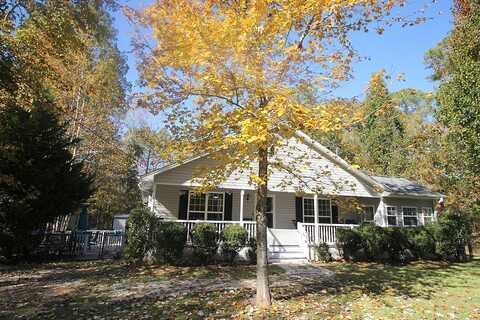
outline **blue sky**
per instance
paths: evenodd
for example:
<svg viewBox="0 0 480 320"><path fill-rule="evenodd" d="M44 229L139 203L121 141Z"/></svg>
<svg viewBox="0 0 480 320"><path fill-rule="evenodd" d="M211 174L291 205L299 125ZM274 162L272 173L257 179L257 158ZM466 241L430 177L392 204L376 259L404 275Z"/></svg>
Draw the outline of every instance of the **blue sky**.
<svg viewBox="0 0 480 320"><path fill-rule="evenodd" d="M389 84L389 90L394 91L404 88L413 88L430 91L434 89L435 84L427 79L430 73L423 63L425 53L429 48L433 47L448 34L452 27L451 1L441 0L436 3L427 0L423 1L414 0L404 8L397 11L401 16L410 13L414 10L425 7L425 16L433 18L425 23L411 27L402 27L398 25L386 28L382 36L374 32L359 32L352 34L351 40L358 51L367 60L353 64L353 79L343 84L334 92L333 96L350 98L355 97L362 98L366 84L373 73L383 68L394 77L401 72L404 76L404 81L392 80ZM114 15L115 21L114 25L118 32L118 45L120 50L125 53L128 59L129 70L126 78L134 85L134 90L139 88L135 86L138 76L135 68L136 62L135 56L131 52L131 40L134 30L122 13L118 12ZM140 126L146 124L157 130L161 125L159 119L146 111L138 110L129 114L126 119L126 126ZM144 6L144 2L132 1L123 1L127 5L137 7Z"/></svg>

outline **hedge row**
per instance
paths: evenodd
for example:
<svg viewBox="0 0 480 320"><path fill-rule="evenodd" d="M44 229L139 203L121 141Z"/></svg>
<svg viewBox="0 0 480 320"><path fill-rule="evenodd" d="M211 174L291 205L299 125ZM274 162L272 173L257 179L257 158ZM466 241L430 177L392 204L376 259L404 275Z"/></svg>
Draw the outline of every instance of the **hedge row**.
<svg viewBox="0 0 480 320"><path fill-rule="evenodd" d="M247 231L242 227L238 225L229 225L219 234L213 225L206 223L201 223L195 224L191 231L193 254L188 260L183 255L187 239L187 233L185 228L182 224L174 222L160 221L147 209L141 208L132 211L127 222L127 244L124 251L127 259L136 260L143 260L146 256L151 256L158 262L163 263L188 265L207 264L212 263L220 251L223 260L232 263L244 247L250 246L250 250L247 254L252 261L255 254L255 243L253 239L249 240Z"/></svg>
<svg viewBox="0 0 480 320"><path fill-rule="evenodd" d="M432 223L426 226L403 228L394 227L384 228L369 224L364 224L353 230L345 229L337 230L337 244L345 260L359 261L405 261L417 259L423 259L432 260L441 259L455 261L462 261L466 259L466 253L465 248L471 238L471 223L465 215L458 214L451 212L446 212L441 217L438 222Z"/></svg>

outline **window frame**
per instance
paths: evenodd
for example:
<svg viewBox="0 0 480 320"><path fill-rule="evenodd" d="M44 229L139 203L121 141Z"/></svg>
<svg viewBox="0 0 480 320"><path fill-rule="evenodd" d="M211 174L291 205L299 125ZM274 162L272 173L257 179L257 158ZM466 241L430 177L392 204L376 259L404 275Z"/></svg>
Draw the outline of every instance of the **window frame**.
<svg viewBox="0 0 480 320"><path fill-rule="evenodd" d="M435 215L434 208L430 207L421 207L422 223L424 225L435 222ZM427 223L425 223L425 209L431 210L430 211L430 215L431 221Z"/></svg>
<svg viewBox="0 0 480 320"><path fill-rule="evenodd" d="M362 205L362 209L368 208L372 208L373 212L372 220L366 220L365 217L365 213L363 210L362 215L362 222L375 222L375 217L376 209L375 205Z"/></svg>
<svg viewBox="0 0 480 320"><path fill-rule="evenodd" d="M392 206L386 205L385 208L386 223L387 227L395 227L399 226L399 219L398 214L399 214L397 206ZM389 217L395 217L396 224L390 224L388 220ZM393 215L389 215L389 208L393 208L395 212L395 214Z"/></svg>
<svg viewBox="0 0 480 320"><path fill-rule="evenodd" d="M200 193L201 194L205 194L205 203L204 210L202 211L190 210L191 195L197 193L195 192L189 191L188 197L187 212L187 220L193 221L197 220L204 221L224 221L225 209L225 192L211 191L212 192ZM208 209L208 205L209 195L212 194L221 194L223 198L222 203L222 211L209 211ZM196 219L194 220L190 219L190 215L191 211L193 213L203 213L204 216L203 219ZM209 213L214 214L220 214L221 212L221 219L219 220L207 220L208 216Z"/></svg>
<svg viewBox="0 0 480 320"><path fill-rule="evenodd" d="M320 209L319 211L318 218L330 218L330 222L326 224L333 224L332 204L332 203L331 199L327 198L317 198L317 202L322 200L324 201L328 201L329 203L329 216L320 215ZM312 200L314 203L315 199L316 198L312 197L302 197L302 220L305 224L305 199ZM313 217L313 222L309 222L311 223L315 223L315 215L313 212L313 215L309 215L306 217ZM323 222L319 222L317 223L324 224ZM318 207L318 202L317 205Z"/></svg>
<svg viewBox="0 0 480 320"><path fill-rule="evenodd" d="M402 221L402 225L405 227L416 227L420 225L418 207L408 206L403 206L401 207ZM416 224L412 225L413 224L405 224L405 214L404 210L406 209L415 209ZM408 215L406 216L410 218L414 216L411 215Z"/></svg>

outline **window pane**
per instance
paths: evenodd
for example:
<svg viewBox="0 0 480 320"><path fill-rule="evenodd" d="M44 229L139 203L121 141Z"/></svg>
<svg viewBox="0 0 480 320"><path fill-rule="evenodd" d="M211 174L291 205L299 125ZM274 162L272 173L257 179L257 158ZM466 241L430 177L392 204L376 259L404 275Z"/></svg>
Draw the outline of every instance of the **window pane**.
<svg viewBox="0 0 480 320"><path fill-rule="evenodd" d="M318 221L319 219L319 223L322 223L327 224L331 223L330 217L323 217L319 216Z"/></svg>
<svg viewBox="0 0 480 320"><path fill-rule="evenodd" d="M364 207L363 210L363 220L366 221L373 221L374 219L374 208L372 207Z"/></svg>
<svg viewBox="0 0 480 320"><path fill-rule="evenodd" d="M189 211L204 212L205 210L205 201L206 195L202 193L190 193Z"/></svg>
<svg viewBox="0 0 480 320"><path fill-rule="evenodd" d="M309 217L310 216L304 216L304 223L314 223L314 218L313 216Z"/></svg>
<svg viewBox="0 0 480 320"><path fill-rule="evenodd" d="M397 226L397 208L395 207L387 207L387 222L388 226Z"/></svg>
<svg viewBox="0 0 480 320"><path fill-rule="evenodd" d="M403 208L403 215L404 225L409 226L416 226L418 223L417 208Z"/></svg>
<svg viewBox="0 0 480 320"><path fill-rule="evenodd" d="M209 213L211 212L207 213L207 220L220 220L218 221L222 220L222 213Z"/></svg>
<svg viewBox="0 0 480 320"><path fill-rule="evenodd" d="M329 200L319 199L318 202L318 211L319 217L329 217L330 219L331 211L330 202Z"/></svg>
<svg viewBox="0 0 480 320"><path fill-rule="evenodd" d="M267 197L266 200L266 213L272 213L273 211L273 197Z"/></svg>
<svg viewBox="0 0 480 320"><path fill-rule="evenodd" d="M221 193L209 193L208 196L208 207L207 211L210 212L219 212L223 213L224 201L224 195Z"/></svg>
<svg viewBox="0 0 480 320"><path fill-rule="evenodd" d="M203 220L205 219L204 212L189 212L189 220Z"/></svg>
<svg viewBox="0 0 480 320"><path fill-rule="evenodd" d="M308 199L304 198L303 201L303 206L304 222L307 223L314 223L314 200L312 199Z"/></svg>
<svg viewBox="0 0 480 320"><path fill-rule="evenodd" d="M397 217L395 216L389 216L387 217L388 223L388 225L391 226L396 226L397 224Z"/></svg>

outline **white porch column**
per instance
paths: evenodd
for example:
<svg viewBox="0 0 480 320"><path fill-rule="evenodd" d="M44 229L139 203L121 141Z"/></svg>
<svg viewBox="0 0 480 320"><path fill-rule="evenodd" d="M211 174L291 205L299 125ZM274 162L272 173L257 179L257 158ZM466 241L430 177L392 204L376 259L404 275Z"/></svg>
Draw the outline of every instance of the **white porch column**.
<svg viewBox="0 0 480 320"><path fill-rule="evenodd" d="M385 208L384 198L382 196L380 199L379 205L377 210L379 214L379 219L373 219L376 220L377 225L386 226L388 225L387 220L387 218Z"/></svg>
<svg viewBox="0 0 480 320"><path fill-rule="evenodd" d="M151 211L156 215L155 209L156 205L156 185L154 182L152 189L152 196Z"/></svg>
<svg viewBox="0 0 480 320"><path fill-rule="evenodd" d="M240 207L239 218L241 226L243 227L244 213L244 202L245 190L243 189L241 189L240 194Z"/></svg>
<svg viewBox="0 0 480 320"><path fill-rule="evenodd" d="M315 243L318 244L320 243L320 239L319 235L320 235L319 231L318 218L318 196L316 193L314 196L314 217L315 239Z"/></svg>

